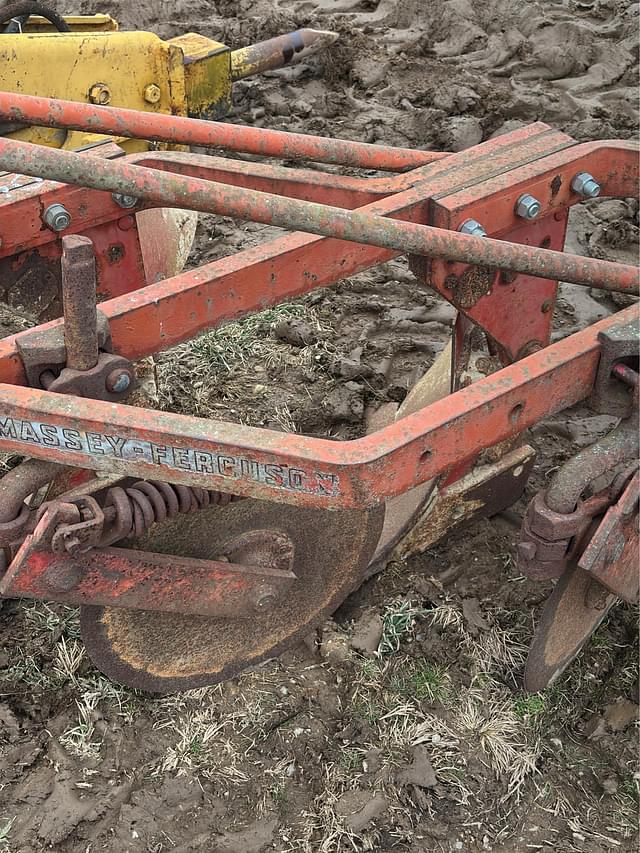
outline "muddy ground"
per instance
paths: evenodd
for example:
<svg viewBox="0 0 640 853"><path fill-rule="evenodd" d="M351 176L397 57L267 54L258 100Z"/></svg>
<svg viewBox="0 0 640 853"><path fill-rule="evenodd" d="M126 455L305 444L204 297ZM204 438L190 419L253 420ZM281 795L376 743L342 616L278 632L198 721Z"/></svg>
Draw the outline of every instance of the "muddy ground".
<svg viewBox="0 0 640 853"><path fill-rule="evenodd" d="M396 561L353 595L315 637L273 662L217 687L159 699L112 684L97 672L82 650L76 611L43 604L5 602L0 615L0 850L25 853L55 849L66 853L192 851L224 853L387 851L629 851L637 849L637 627L633 608L617 607L567 674L538 697L521 692L526 647L548 588L528 582L516 571L514 519L563 460L611 428L613 420L580 407L537 425L529 438L539 451L534 476L512 514L483 521L408 561ZM341 40L327 55L235 86L234 121L391 144L456 151L531 121L544 120L581 140L633 136L637 129L637 4L620 0L480 0L404 0L246 0L141 2L59 3L64 11L109 11L126 27L148 28L166 37L192 29L237 46L301 26L335 29ZM363 434L367 415L383 403L400 402L447 341L454 316L447 306L416 288L404 260L392 263L159 356L155 368L158 407L341 439ZM593 201L572 214L571 249L600 257L635 259L638 231L637 202ZM201 263L268 239L276 230L202 216L190 264ZM556 339L618 309L616 302L564 285L554 317Z"/></svg>

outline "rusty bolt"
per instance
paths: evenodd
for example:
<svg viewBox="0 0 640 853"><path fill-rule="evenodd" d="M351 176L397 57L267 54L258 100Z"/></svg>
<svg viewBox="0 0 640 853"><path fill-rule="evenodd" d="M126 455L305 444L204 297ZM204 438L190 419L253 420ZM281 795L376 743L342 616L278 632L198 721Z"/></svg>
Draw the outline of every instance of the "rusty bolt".
<svg viewBox="0 0 640 853"><path fill-rule="evenodd" d="M515 208L516 215L521 218L528 220L533 220L540 214L542 207L541 203L536 198L529 194L523 194L517 200Z"/></svg>
<svg viewBox="0 0 640 853"><path fill-rule="evenodd" d="M157 84L153 83L146 86L143 93L144 100L148 103L155 104L159 102L161 98L161 89Z"/></svg>
<svg viewBox="0 0 640 853"><path fill-rule="evenodd" d="M126 209L130 209L136 206L138 202L138 198L134 196L117 193L113 193L112 197L115 203L122 208Z"/></svg>
<svg viewBox="0 0 640 853"><path fill-rule="evenodd" d="M487 236L487 233L483 226L477 221L473 219L468 219L460 225L459 230L460 233L467 234L472 236L481 237Z"/></svg>
<svg viewBox="0 0 640 853"><path fill-rule="evenodd" d="M571 182L571 189L576 193L586 199L592 199L598 197L601 191L601 187L597 180L590 174L585 172L582 172L575 175Z"/></svg>
<svg viewBox="0 0 640 853"><path fill-rule="evenodd" d="M111 93L109 87L103 83L95 83L90 88L88 97L90 102L97 105L106 105L110 103L111 99Z"/></svg>
<svg viewBox="0 0 640 853"><path fill-rule="evenodd" d="M106 388L110 393L121 394L128 390L131 385L132 379L131 372L118 368L109 373L106 379Z"/></svg>
<svg viewBox="0 0 640 853"><path fill-rule="evenodd" d="M63 231L71 225L72 219L71 215L63 205L58 203L55 203L46 208L42 216L43 221L46 226L52 230L58 232Z"/></svg>
<svg viewBox="0 0 640 853"><path fill-rule="evenodd" d="M276 590L270 586L262 588L256 595L254 602L255 609L259 611L264 610L272 606L277 600Z"/></svg>

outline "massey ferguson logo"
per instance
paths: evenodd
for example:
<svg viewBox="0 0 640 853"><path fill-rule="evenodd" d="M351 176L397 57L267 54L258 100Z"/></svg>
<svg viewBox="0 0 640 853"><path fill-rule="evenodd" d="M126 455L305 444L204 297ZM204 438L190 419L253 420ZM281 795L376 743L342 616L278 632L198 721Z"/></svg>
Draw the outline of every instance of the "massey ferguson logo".
<svg viewBox="0 0 640 853"><path fill-rule="evenodd" d="M0 416L0 439L32 446L52 448L71 454L85 454L96 460L96 467L100 467L98 460L102 458L134 462L138 461L168 469L214 475L232 480L247 480L286 490L318 495L335 496L340 495L339 478L332 474L292 467L286 465L263 463L247 457L213 453L199 449L178 447L104 433L80 431L41 422L28 421Z"/></svg>

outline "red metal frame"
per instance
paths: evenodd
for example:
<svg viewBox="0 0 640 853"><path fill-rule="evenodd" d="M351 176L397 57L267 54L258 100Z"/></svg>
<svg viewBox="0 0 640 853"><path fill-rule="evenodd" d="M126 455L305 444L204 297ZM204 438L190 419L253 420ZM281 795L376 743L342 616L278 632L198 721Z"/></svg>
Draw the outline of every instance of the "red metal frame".
<svg viewBox="0 0 640 853"><path fill-rule="evenodd" d="M470 320L485 329L506 366L502 370L364 439L335 442L157 412L17 387L27 383L17 344L39 331L30 330L0 342L0 448L75 466L204 487L238 494L333 509L371 506L470 461L483 449L515 435L548 414L580 401L592 391L599 356L598 331L639 316L635 306L555 345L547 346L558 279L625 292L638 292L637 268L561 253L568 207L581 199L570 189L573 175L587 170L600 181L605 195L626 197L637 192L638 160L635 146L622 142L577 144L541 123L441 159L419 151L412 160L405 151L263 131L0 93L0 118L180 142L196 142L274 156L297 157L382 169L419 168L391 178L364 179L172 153L147 154L112 160L0 140L0 168L48 178L40 185L18 180L0 201L1 257L27 251L56 252L59 238L42 227L42 208L55 201L69 209L76 234L112 228L128 216L105 191L140 197L138 208L168 205L219 213L302 231L160 282L145 285L139 265L115 297L98 306L109 322L114 352L134 360L189 338L197 333L331 283L402 253L411 254L420 284L437 290ZM538 221L526 224L514 214L517 200L525 191L535 195L543 206ZM481 220L490 237L477 239L456 230L468 217ZM98 263L98 290L112 295L116 275Z"/></svg>

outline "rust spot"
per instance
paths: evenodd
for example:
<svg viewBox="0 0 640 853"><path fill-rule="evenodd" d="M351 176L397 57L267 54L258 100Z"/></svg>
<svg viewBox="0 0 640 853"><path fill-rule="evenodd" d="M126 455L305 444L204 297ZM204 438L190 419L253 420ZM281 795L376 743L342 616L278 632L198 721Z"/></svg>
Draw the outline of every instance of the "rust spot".
<svg viewBox="0 0 640 853"><path fill-rule="evenodd" d="M562 179L560 175L556 175L558 176L554 177L550 184L551 195L553 199L558 193L562 185Z"/></svg>
<svg viewBox="0 0 640 853"><path fill-rule="evenodd" d="M503 270L500 274L500 284L508 284L513 283L516 279L518 275L516 272L509 270Z"/></svg>
<svg viewBox="0 0 640 853"><path fill-rule="evenodd" d="M549 248L551 245L551 237L547 235L543 239L540 244L541 249L542 248Z"/></svg>
<svg viewBox="0 0 640 853"><path fill-rule="evenodd" d="M495 276L496 268L481 266L468 266L460 276L452 274L446 277L444 284L452 293L455 304L461 308L472 308L481 298L489 293Z"/></svg>
<svg viewBox="0 0 640 853"><path fill-rule="evenodd" d="M109 264L115 264L119 262L124 258L125 254L125 249L123 243L116 243L109 246L106 253Z"/></svg>

